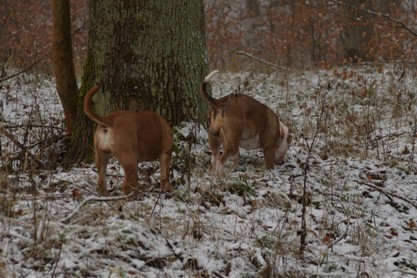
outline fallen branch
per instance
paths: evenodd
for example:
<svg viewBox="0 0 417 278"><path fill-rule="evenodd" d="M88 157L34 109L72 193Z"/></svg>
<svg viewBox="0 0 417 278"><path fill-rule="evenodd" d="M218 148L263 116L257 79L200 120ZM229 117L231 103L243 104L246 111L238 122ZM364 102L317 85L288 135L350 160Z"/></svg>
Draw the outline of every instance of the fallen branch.
<svg viewBox="0 0 417 278"><path fill-rule="evenodd" d="M271 67L287 71L288 69L285 67L269 62L260 58L256 57L251 54L244 51L237 51L236 53L240 55L243 55L248 57L257 61L265 64Z"/></svg>
<svg viewBox="0 0 417 278"><path fill-rule="evenodd" d="M55 143L60 141L64 139L64 138L68 138L71 136L66 133L59 136L54 137L56 138L47 138L43 140L35 142L35 143L30 145L29 148L32 148L41 145L45 143L48 143L48 147L44 147L44 149L50 147L52 143Z"/></svg>
<svg viewBox="0 0 417 278"><path fill-rule="evenodd" d="M374 189L385 195L391 201L393 201L392 198L393 197L401 200L417 208L417 204L414 203L410 200L406 198L401 196L394 193L390 193L370 183L363 181L357 180L353 180L356 182L360 184L365 185Z"/></svg>
<svg viewBox="0 0 417 278"><path fill-rule="evenodd" d="M73 211L67 216L59 221L59 223L66 224L71 220L71 218L75 216L80 210L80 209L88 203L96 201L97 202L101 202L116 201L130 198L133 194L133 193L130 194L125 196L111 197L101 197L91 196L86 198L76 207L74 211Z"/></svg>

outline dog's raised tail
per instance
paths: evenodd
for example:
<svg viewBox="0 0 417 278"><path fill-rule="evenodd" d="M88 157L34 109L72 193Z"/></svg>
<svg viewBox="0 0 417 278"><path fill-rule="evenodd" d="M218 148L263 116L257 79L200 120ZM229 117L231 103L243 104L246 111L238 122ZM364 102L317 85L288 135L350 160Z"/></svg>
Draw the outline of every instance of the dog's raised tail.
<svg viewBox="0 0 417 278"><path fill-rule="evenodd" d="M110 126L111 124L106 118L96 114L92 111L90 107L91 107L92 98L95 93L97 93L100 87L97 83L96 85L95 85L89 89L84 98L83 103L83 110L86 115L92 120L98 124L102 126Z"/></svg>
<svg viewBox="0 0 417 278"><path fill-rule="evenodd" d="M218 100L211 96L207 93L207 86L209 82L210 82L212 78L218 71L219 70L214 70L204 78L200 85L200 92L203 98L212 105L217 106L219 105Z"/></svg>

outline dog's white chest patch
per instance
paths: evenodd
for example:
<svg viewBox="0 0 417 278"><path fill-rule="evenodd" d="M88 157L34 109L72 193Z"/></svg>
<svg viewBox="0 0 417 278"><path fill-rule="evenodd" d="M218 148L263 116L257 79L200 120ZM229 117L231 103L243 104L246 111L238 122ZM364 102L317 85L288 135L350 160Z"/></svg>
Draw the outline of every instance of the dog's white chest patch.
<svg viewBox="0 0 417 278"><path fill-rule="evenodd" d="M250 137L246 139L243 136L240 143L240 147L249 150L257 149L260 147L259 144L259 135L255 135L257 136Z"/></svg>

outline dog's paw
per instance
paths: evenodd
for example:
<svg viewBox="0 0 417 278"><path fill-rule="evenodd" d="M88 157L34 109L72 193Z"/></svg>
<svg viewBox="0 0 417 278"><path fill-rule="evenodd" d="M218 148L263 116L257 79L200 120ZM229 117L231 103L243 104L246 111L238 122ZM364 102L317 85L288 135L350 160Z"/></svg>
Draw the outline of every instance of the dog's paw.
<svg viewBox="0 0 417 278"><path fill-rule="evenodd" d="M174 188L171 183L167 182L168 183L161 184L161 187L162 191L167 192L173 192L174 190Z"/></svg>

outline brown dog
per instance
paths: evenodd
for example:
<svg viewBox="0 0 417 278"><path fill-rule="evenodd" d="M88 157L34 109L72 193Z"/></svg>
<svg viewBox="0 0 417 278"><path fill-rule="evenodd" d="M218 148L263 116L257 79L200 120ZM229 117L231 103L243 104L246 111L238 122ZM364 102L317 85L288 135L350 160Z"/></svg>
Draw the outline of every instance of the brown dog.
<svg viewBox="0 0 417 278"><path fill-rule="evenodd" d="M276 114L269 108L248 95L240 94L230 94L219 99L215 99L208 94L206 89L207 85L217 71L213 71L204 79L200 86L200 91L205 100L207 100L210 106L208 113L208 132L209 146L212 152L211 162L213 171L218 174L222 172L223 167L227 160L231 159L233 163L232 169L236 166L239 160L239 147L247 149L262 149L267 169L273 169L275 160L279 164L284 164L285 156L293 137L293 133L281 122ZM223 153L220 155L220 148L223 144Z"/></svg>
<svg viewBox="0 0 417 278"><path fill-rule="evenodd" d="M118 160L124 170L125 176L122 186L123 193L128 195L138 186L137 167L138 162L160 160L161 174L161 179L160 183L161 189L168 191L173 191L173 187L169 181L169 171L171 159L171 151L173 144L173 139L171 127L165 119L157 113L150 111L132 112L134 111L116 111L106 116L101 116L92 112L90 108L93 95L99 90L99 85L94 85L87 93L83 102L83 109L85 114L92 120L98 124L94 137L95 157L95 162L98 172L98 191L100 195L108 195L106 184L106 168L110 157L113 156Z"/></svg>

